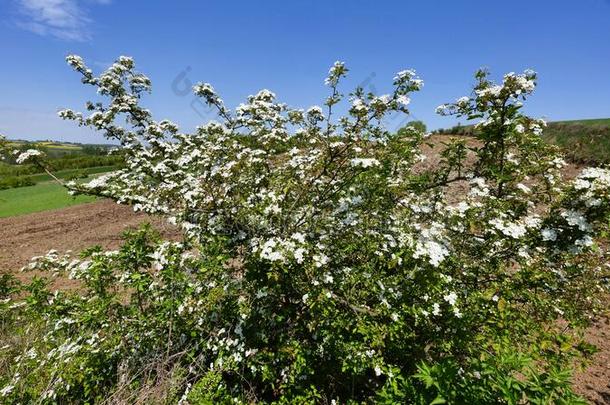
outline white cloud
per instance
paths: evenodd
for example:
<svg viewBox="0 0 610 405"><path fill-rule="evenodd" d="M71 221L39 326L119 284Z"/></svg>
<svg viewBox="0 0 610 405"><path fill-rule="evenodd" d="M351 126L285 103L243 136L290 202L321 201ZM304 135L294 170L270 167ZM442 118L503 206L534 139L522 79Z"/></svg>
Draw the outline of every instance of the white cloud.
<svg viewBox="0 0 610 405"><path fill-rule="evenodd" d="M60 39L74 41L85 41L91 38L89 27L92 21L88 16L82 0L17 0L22 17L17 23L19 27L30 31L40 35L48 35L56 37ZM87 3L109 4L111 0L91 0Z"/></svg>

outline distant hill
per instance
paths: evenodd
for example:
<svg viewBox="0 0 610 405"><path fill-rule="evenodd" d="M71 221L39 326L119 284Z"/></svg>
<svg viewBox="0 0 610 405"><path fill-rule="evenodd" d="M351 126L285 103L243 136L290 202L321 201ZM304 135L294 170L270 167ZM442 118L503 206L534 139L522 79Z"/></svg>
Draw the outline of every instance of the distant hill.
<svg viewBox="0 0 610 405"><path fill-rule="evenodd" d="M14 140L8 140L8 146L14 148L19 148L30 147L44 150L50 157L59 157L67 155L82 154L99 154L119 147L117 145L107 144L91 144L67 142L63 142L48 140L42 140L32 141L16 139Z"/></svg>
<svg viewBox="0 0 610 405"><path fill-rule="evenodd" d="M558 145L563 151L568 159L578 163L593 164L610 164L610 118L601 118L599 119L592 119L561 121L551 122L545 130L542 136L549 142Z"/></svg>
<svg viewBox="0 0 610 405"><path fill-rule="evenodd" d="M604 126L610 126L610 118L600 118L596 119L590 119L572 120L556 121L550 122L553 124L577 124L591 126L597 125Z"/></svg>
<svg viewBox="0 0 610 405"><path fill-rule="evenodd" d="M65 148L69 148L71 147L76 148L80 148L88 146L98 147L105 148L116 148L118 145L110 144L95 144L89 143L67 142L55 141L47 139L48 140L36 140L34 141L18 139L8 139L8 143L21 144L35 144L53 147Z"/></svg>
<svg viewBox="0 0 610 405"><path fill-rule="evenodd" d="M588 119L555 121L549 122L542 135L544 139L548 142L559 146L567 158L572 161L577 163L594 164L610 164L610 118L599 118L595 119ZM462 135L472 135L474 131L474 125L458 125L451 128L437 130L433 132L441 134Z"/></svg>

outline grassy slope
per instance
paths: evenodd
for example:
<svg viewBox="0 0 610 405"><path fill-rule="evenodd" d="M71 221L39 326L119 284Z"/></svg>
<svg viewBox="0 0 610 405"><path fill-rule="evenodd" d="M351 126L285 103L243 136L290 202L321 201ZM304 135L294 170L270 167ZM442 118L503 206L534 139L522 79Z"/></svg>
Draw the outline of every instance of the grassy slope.
<svg viewBox="0 0 610 405"><path fill-rule="evenodd" d="M593 125L597 125L610 126L610 118L603 118L601 119L590 119L576 120L560 121L556 121L556 123L569 124Z"/></svg>
<svg viewBox="0 0 610 405"><path fill-rule="evenodd" d="M544 131L543 138L548 142L559 146L568 159L573 162L592 165L599 165L610 164L610 118L601 118L597 119L592 119L561 121L557 121L549 122L547 127ZM463 126L455 126L442 132L448 134L467 135L473 132L473 125L465 125Z"/></svg>
<svg viewBox="0 0 610 405"><path fill-rule="evenodd" d="M543 136L546 140L559 146L570 160L580 163L597 165L610 163L610 118L604 119L596 119L565 121L551 122L545 130Z"/></svg>
<svg viewBox="0 0 610 405"><path fill-rule="evenodd" d="M60 208L88 202L94 201L96 197L84 196L80 196L74 197L69 195L65 188L54 182L45 182L34 186L0 190L0 218Z"/></svg>
<svg viewBox="0 0 610 405"><path fill-rule="evenodd" d="M74 197L69 195L66 189L53 181L48 181L52 178L46 174L31 175L33 180L40 183L33 186L0 190L0 218L25 214L61 208L88 202L96 201L96 197L84 196L80 196ZM57 177L64 179L68 178L76 173L86 173L92 176L117 169L112 166L104 166L81 169L73 169L61 171L54 173Z"/></svg>

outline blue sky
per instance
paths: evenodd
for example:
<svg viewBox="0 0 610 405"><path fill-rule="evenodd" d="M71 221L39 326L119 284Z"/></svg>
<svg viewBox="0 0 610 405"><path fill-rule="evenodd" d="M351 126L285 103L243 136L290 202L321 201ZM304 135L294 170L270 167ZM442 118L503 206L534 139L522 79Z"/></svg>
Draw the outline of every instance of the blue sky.
<svg viewBox="0 0 610 405"><path fill-rule="evenodd" d="M55 111L67 107L81 110L85 101L95 96L92 88L84 87L63 60L68 53L80 54L97 73L120 55L134 56L139 69L153 79L153 94L143 101L159 118L169 118L188 130L214 116L183 91L188 83L211 82L231 108L263 87L274 91L282 101L299 108L321 103L327 92L322 80L335 59L345 61L351 71L343 86L345 93L360 83L380 93L388 92L394 73L404 68L415 68L425 82L424 90L412 97L412 118L424 120L430 128L452 126L455 120L435 115L434 107L469 93L474 70L486 65L498 79L505 72L532 68L540 73L539 88L527 104L527 113L551 120L610 117L610 0L484 1L480 0L446 1L247 1L61 0L1 0L0 5L0 132L11 138L101 142L103 137L58 119ZM400 126L403 118L394 118L387 125Z"/></svg>

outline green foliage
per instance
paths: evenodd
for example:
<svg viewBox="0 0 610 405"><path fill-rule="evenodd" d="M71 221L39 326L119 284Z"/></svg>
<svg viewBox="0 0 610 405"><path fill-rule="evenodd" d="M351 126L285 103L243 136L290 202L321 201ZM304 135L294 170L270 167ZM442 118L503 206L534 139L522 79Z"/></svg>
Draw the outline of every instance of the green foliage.
<svg viewBox="0 0 610 405"><path fill-rule="evenodd" d="M570 390L569 360L579 352L578 340L560 333L557 327L540 328L544 318L524 313L522 305L509 296L518 293L524 280L514 280L502 287L503 298L495 302L489 298L490 288L471 295L464 304L469 310L468 319L443 316L432 328L410 308L403 307L400 321L393 322L386 316L320 296L312 299L305 313L299 313L298 306L285 301L281 306L255 294L244 300L245 290L236 286L216 245L207 247L195 257L189 244L163 242L147 227L126 233L124 243L117 251L105 252L99 247L86 250L78 260L52 252L36 260L32 268L66 272L82 282L79 291L49 292L43 278L21 287L7 276L0 280L0 291L4 297L27 294L26 305L15 305L19 300L5 300L0 306L6 339L27 341L26 347L15 346L0 354L0 364L10 365L16 356L22 377L8 399L24 402L37 398L46 403L71 401L96 403L113 396L139 397L144 389L155 385L181 387L164 392L163 401L172 403L184 396L191 403L224 403L237 396L241 402L314 403L334 397L381 403L497 403L518 404L526 397L530 403L583 403ZM218 330L216 338L209 335L210 326L218 323L234 329L237 321L244 339L261 348L245 354L251 361L250 369L240 367L239 343ZM268 273L265 290L269 296L288 294L285 278L290 274ZM390 287L393 276L386 271L356 283L364 290L382 282ZM264 320L252 306L275 306L274 319ZM411 281L415 292L433 280L434 275L421 275ZM320 338L333 350L322 355L309 349ZM381 355L399 366L382 366L380 375L372 369L381 365ZM296 316L303 318L301 327L285 323ZM286 373L287 380L276 385L267 385ZM225 360L221 363L210 356L210 348ZM290 369L276 369L277 362L291 364ZM269 268L249 269L252 273L269 272ZM6 371L0 385L11 384ZM372 353L354 357L361 349ZM48 385L50 377L63 383ZM250 314L251 319L244 323L242 314ZM270 320L278 330L267 329ZM361 347L364 339L372 349ZM303 382L295 376L308 376ZM396 273L397 281L405 277ZM276 390L284 392L279 399Z"/></svg>
<svg viewBox="0 0 610 405"><path fill-rule="evenodd" d="M100 156L76 155L65 156L57 158L50 158L46 160L47 168L52 171L59 171L100 167L122 167L124 163L123 155L101 155ZM0 178L6 176L20 176L31 175L44 172L43 168L34 164L20 165L9 164L5 165L0 165ZM11 153L7 156L14 156Z"/></svg>
<svg viewBox="0 0 610 405"><path fill-rule="evenodd" d="M6 273L0 275L0 299L5 299L9 298L19 291L20 284L16 278L10 274Z"/></svg>
<svg viewBox="0 0 610 405"><path fill-rule="evenodd" d="M23 187L27 186L31 186L35 184L33 180L27 176L6 176L0 178L0 190L11 188Z"/></svg>

